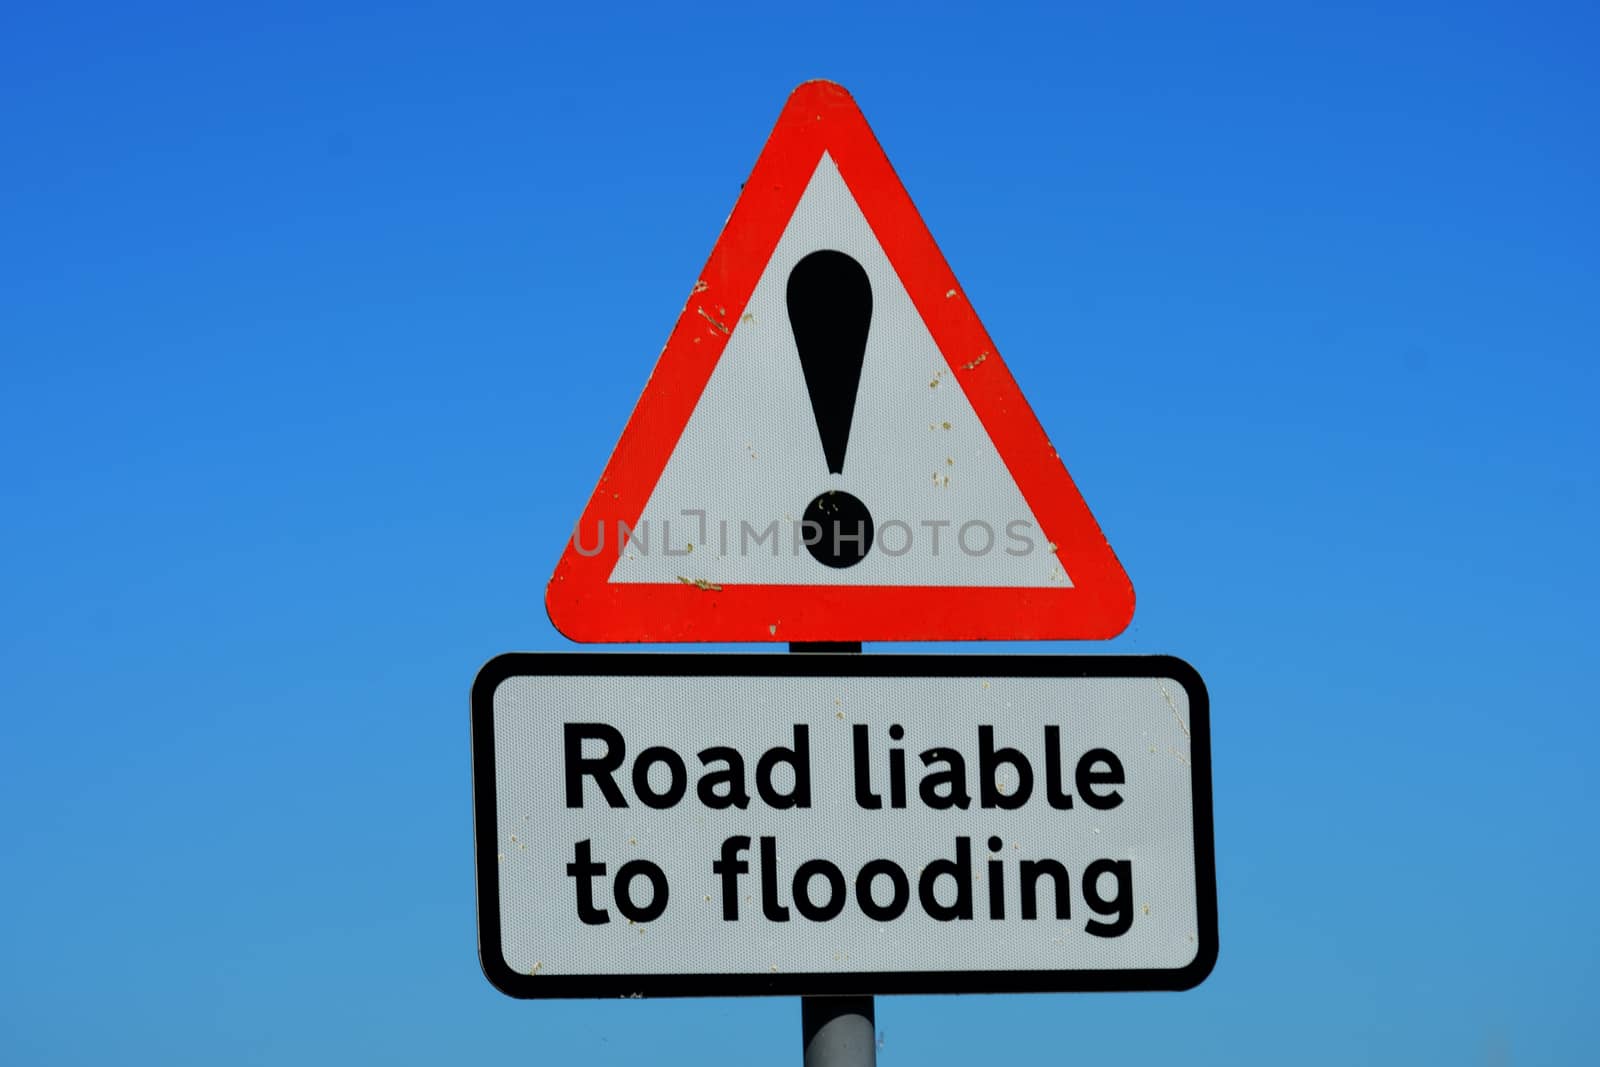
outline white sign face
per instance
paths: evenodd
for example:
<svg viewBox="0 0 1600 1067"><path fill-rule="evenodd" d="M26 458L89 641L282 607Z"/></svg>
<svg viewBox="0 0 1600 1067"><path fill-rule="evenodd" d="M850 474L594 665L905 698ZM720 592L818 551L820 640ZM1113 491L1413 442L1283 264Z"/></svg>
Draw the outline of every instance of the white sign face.
<svg viewBox="0 0 1600 1067"><path fill-rule="evenodd" d="M824 153L731 336L635 527L648 532L653 525L677 542L616 550L611 582L674 583L687 567L714 584L1071 587L1072 581L1035 516L901 283L830 156ZM787 284L800 260L817 249L836 249L853 259L870 289L871 308L853 409L840 450L848 475L830 473L804 380L802 360L786 308ZM794 552L797 525L812 494L796 486L844 489L870 503L879 549L847 567L821 565L804 546ZM758 534L776 519L777 533L751 551L752 530ZM700 555L691 560L671 551L695 542ZM968 527L964 552L956 538L973 519L989 521Z"/></svg>
<svg viewBox="0 0 1600 1067"><path fill-rule="evenodd" d="M1188 989L1210 972L1217 950L1206 693L1194 669L1170 657L519 655L491 660L474 687L473 718L481 957L495 986L517 997Z"/></svg>

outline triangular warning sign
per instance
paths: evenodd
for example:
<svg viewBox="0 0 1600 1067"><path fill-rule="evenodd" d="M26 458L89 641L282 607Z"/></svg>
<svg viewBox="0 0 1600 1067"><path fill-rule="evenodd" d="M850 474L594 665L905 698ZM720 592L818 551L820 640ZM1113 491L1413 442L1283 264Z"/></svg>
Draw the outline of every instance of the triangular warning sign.
<svg viewBox="0 0 1600 1067"><path fill-rule="evenodd" d="M848 92L819 80L792 93L730 216L549 584L546 604L555 627L577 641L826 641L1110 638L1127 627L1135 602L1130 582Z"/></svg>

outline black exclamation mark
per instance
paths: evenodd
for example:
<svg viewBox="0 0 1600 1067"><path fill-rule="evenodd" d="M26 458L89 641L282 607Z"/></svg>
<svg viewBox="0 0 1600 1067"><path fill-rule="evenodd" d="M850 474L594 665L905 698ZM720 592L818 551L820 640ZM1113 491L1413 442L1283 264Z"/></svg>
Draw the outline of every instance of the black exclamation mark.
<svg viewBox="0 0 1600 1067"><path fill-rule="evenodd" d="M819 250L804 257L793 269L787 283L787 307L814 416L830 474L842 474L872 314L872 289L864 268L848 254L833 250ZM803 518L822 533L806 545L817 561L834 568L852 567L867 555L873 540L872 517L863 502L843 490L825 490L807 506Z"/></svg>

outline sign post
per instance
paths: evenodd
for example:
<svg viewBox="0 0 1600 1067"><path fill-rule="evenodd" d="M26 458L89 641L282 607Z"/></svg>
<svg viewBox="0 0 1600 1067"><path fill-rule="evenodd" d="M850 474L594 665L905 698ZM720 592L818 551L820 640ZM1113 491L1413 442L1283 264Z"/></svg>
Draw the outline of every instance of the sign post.
<svg viewBox="0 0 1600 1067"><path fill-rule="evenodd" d="M803 1067L874 1067L876 1060L876 1029L874 997L857 995L840 997L802 996L801 1001ZM790 653L808 653L829 652L843 654L860 654L860 643L839 643L832 645L790 644Z"/></svg>
<svg viewBox="0 0 1600 1067"><path fill-rule="evenodd" d="M1207 691L1191 666L1169 656L860 656L861 641L1111 639L1131 622L1135 594L1127 575L850 95L821 80L795 89L754 167L548 583L545 605L556 628L576 642L773 642L808 656L505 654L484 665L472 689L472 723L480 960L491 983L516 998L799 994L806 1067L859 1067L875 1062L875 993L1186 990L1206 978L1218 954Z"/></svg>

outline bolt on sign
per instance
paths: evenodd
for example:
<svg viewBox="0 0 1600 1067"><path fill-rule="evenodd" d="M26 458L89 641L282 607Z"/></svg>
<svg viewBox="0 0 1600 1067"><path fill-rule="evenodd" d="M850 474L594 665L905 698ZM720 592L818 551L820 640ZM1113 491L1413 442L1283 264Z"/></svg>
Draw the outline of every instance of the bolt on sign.
<svg viewBox="0 0 1600 1067"><path fill-rule="evenodd" d="M509 654L486 664L472 692L481 959L491 981L507 994L535 997L1184 989L1206 977L1217 951L1206 690L1191 666L1171 657Z"/></svg>
<svg viewBox="0 0 1600 1067"><path fill-rule="evenodd" d="M557 629L577 641L816 641L1112 638L1126 627L1134 608L1133 586L852 98L832 82L809 82L794 91L759 157L550 580L545 603Z"/></svg>

